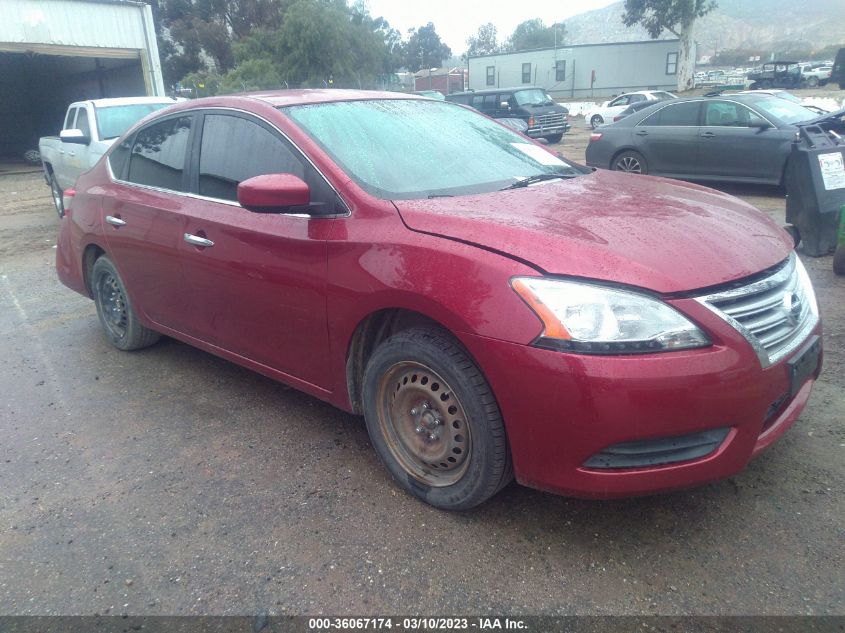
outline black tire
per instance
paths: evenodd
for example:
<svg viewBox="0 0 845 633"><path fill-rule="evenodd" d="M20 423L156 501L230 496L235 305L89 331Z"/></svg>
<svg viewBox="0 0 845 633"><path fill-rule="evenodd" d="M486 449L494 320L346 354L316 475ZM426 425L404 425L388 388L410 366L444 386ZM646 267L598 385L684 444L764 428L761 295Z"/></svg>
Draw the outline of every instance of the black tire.
<svg viewBox="0 0 845 633"><path fill-rule="evenodd" d="M562 140L563 136L563 133L557 133L559 134L555 134L547 136L544 138L549 142L547 143L553 144L558 143Z"/></svg>
<svg viewBox="0 0 845 633"><path fill-rule="evenodd" d="M619 153L612 161L611 166L612 170L643 175L648 175L648 167L645 158L638 152L630 150Z"/></svg>
<svg viewBox="0 0 845 633"><path fill-rule="evenodd" d="M845 276L845 244L840 244L836 249L833 258L833 270L836 275Z"/></svg>
<svg viewBox="0 0 845 633"><path fill-rule="evenodd" d="M812 76L808 78L806 83L809 88L813 88L818 87L820 82L818 78L814 76Z"/></svg>
<svg viewBox="0 0 845 633"><path fill-rule="evenodd" d="M595 115L591 118L590 122L591 128L595 130L598 126L604 123L604 122L603 118L599 115Z"/></svg>
<svg viewBox="0 0 845 633"><path fill-rule="evenodd" d="M110 343L120 350L129 351L145 348L157 342L162 337L159 333L145 327L140 323L128 297L124 284L115 267L108 257L104 255L97 259L92 267L91 278L91 288L100 322Z"/></svg>
<svg viewBox="0 0 845 633"><path fill-rule="evenodd" d="M65 214L65 210L63 204L63 191L58 183L54 173L50 170L49 175L49 183L51 190L51 195L53 200L54 206L59 218L63 218Z"/></svg>
<svg viewBox="0 0 845 633"><path fill-rule="evenodd" d="M446 332L436 328L416 328L397 333L378 346L366 366L363 385L363 406L368 432L377 454L395 481L408 492L436 507L449 510L465 510L481 504L502 489L513 477L512 463L501 413L491 389L481 371L462 346Z"/></svg>

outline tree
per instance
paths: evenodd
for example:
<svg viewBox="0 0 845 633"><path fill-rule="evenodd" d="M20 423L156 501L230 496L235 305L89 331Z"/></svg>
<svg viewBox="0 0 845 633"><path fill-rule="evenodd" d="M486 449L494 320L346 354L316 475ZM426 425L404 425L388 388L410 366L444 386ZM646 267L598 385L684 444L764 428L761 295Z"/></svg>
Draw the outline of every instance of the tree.
<svg viewBox="0 0 845 633"><path fill-rule="evenodd" d="M442 42L434 27L433 23L429 22L428 24L417 29L410 29L408 41L405 50L405 65L412 73L426 68L440 67L443 60L451 57L451 49Z"/></svg>
<svg viewBox="0 0 845 633"><path fill-rule="evenodd" d="M677 72L678 92L694 89L694 28L696 20L710 12L717 6L714 0L625 0L625 12L622 19L627 27L638 23L645 28L653 39L657 39L666 30L680 39L680 46L677 64Z"/></svg>
<svg viewBox="0 0 845 633"><path fill-rule="evenodd" d="M384 41L379 30L369 16L355 13L349 8L344 0L297 0L285 13L282 26L277 33L277 53L276 60L282 72L282 78L291 83L304 83L316 86L347 86L361 88L378 74L384 62Z"/></svg>
<svg viewBox="0 0 845 633"><path fill-rule="evenodd" d="M499 52L499 46L497 40L497 29L492 23L488 23L479 27L477 34L467 39L467 44L468 48L464 57L477 56L491 54Z"/></svg>
<svg viewBox="0 0 845 633"><path fill-rule="evenodd" d="M562 45L565 37L565 25L561 23L555 23L547 27L541 18L534 18L520 23L505 43L504 48L509 51L518 51L552 47Z"/></svg>

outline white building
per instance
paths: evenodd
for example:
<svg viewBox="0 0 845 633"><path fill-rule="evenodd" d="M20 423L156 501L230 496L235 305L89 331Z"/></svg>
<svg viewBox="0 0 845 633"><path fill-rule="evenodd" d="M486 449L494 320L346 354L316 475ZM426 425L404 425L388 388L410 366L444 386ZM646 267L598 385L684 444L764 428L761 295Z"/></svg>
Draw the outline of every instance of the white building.
<svg viewBox="0 0 845 633"><path fill-rule="evenodd" d="M40 136L56 134L60 127L67 105L73 101L98 98L165 94L151 8L145 3L129 0L1 0L0 5L0 154L14 154L36 145Z"/></svg>
<svg viewBox="0 0 845 633"><path fill-rule="evenodd" d="M676 90L679 50L679 39L601 44L589 44L469 57L469 89L476 90L525 86L537 86L545 88L553 97L562 98L606 97L636 90Z"/></svg>

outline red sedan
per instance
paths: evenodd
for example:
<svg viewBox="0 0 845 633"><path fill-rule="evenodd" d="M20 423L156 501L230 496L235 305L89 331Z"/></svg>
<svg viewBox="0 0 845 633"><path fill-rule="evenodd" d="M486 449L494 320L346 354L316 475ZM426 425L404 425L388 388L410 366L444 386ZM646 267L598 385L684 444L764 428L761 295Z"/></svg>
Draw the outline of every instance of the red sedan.
<svg viewBox="0 0 845 633"><path fill-rule="evenodd" d="M515 477L520 483L567 495L609 497L642 494L693 485L732 475L787 430L803 410L821 366L821 327L814 292L789 236L762 213L730 196L692 184L599 171L571 164L499 123L457 105L402 94L333 91L294 91L203 99L172 106L140 122L92 169L80 177L59 235L57 270L64 284L94 300L107 338L120 350L143 349L165 334L275 378L364 418L374 447L398 485L439 508L466 509L485 501Z"/></svg>

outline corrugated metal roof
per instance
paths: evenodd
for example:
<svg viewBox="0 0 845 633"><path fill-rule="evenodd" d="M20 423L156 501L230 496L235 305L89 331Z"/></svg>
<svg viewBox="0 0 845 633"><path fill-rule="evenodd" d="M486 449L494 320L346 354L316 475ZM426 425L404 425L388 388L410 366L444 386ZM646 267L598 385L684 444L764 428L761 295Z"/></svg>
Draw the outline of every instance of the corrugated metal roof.
<svg viewBox="0 0 845 633"><path fill-rule="evenodd" d="M0 43L39 44L120 49L146 49L148 45L145 38L144 23L144 3L118 0L3 0L0 4Z"/></svg>

